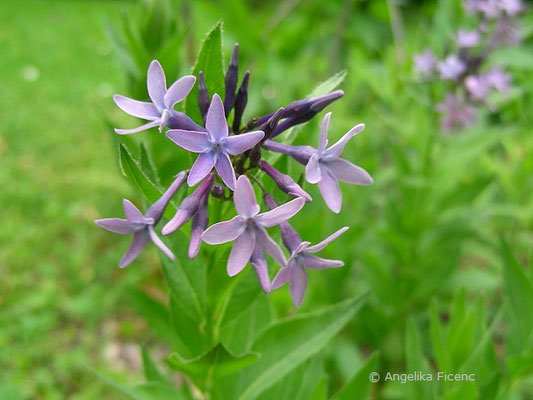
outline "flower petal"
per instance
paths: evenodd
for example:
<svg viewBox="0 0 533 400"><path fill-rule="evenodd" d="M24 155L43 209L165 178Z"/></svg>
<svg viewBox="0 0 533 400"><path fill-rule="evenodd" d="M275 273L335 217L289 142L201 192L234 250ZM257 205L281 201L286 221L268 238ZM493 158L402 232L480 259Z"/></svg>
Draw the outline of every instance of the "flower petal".
<svg viewBox="0 0 533 400"><path fill-rule="evenodd" d="M217 161L215 167L219 175L224 182L231 190L235 190L236 182L235 173L230 159L227 153L222 152L224 153L220 153Z"/></svg>
<svg viewBox="0 0 533 400"><path fill-rule="evenodd" d="M342 205L342 194L339 187L338 183L335 177L326 169L322 169L322 177L318 184L319 189L328 207L335 213L339 213Z"/></svg>
<svg viewBox="0 0 533 400"><path fill-rule="evenodd" d="M203 153L208 151L212 148L212 144L209 140L208 135L204 132L181 130L183 129L171 129L166 132L166 136L172 141L179 146L191 152L198 153Z"/></svg>
<svg viewBox="0 0 533 400"><path fill-rule="evenodd" d="M166 88L166 80L164 72L160 64L157 60L153 60L150 65L148 70L147 77L147 88L149 96L156 107L161 111L165 109L164 98L167 91Z"/></svg>
<svg viewBox="0 0 533 400"><path fill-rule="evenodd" d="M173 108L175 104L181 101L189 94L193 87L196 81L196 77L192 75L188 75L181 78L172 84L168 90L164 95L164 102L165 108L169 109Z"/></svg>
<svg viewBox="0 0 533 400"><path fill-rule="evenodd" d="M260 131L252 131L254 132L245 133L237 135L229 136L222 139L222 146L226 152L232 155L237 155L242 153L245 151L250 149L260 142L264 136L264 132Z"/></svg>
<svg viewBox="0 0 533 400"><path fill-rule="evenodd" d="M291 296L296 307L300 307L303 301L307 285L307 274L305 270L297 263L295 263L295 267L291 268L289 281L290 283L290 288Z"/></svg>
<svg viewBox="0 0 533 400"><path fill-rule="evenodd" d="M287 261L281 249L274 240L270 237L265 229L257 225L255 230L256 236L256 243L258 248L269 254L283 267L287 266Z"/></svg>
<svg viewBox="0 0 533 400"><path fill-rule="evenodd" d="M159 120L155 120L157 121L152 121L140 126L136 128L128 129L115 129L115 133L122 135L130 134L135 133L142 131L147 130L160 124Z"/></svg>
<svg viewBox="0 0 533 400"><path fill-rule="evenodd" d="M170 260L175 260L175 257L171 251L158 236L155 232L152 224L147 227L149 234L152 241Z"/></svg>
<svg viewBox="0 0 533 400"><path fill-rule="evenodd" d="M199 155L192 167L187 180L189 186L193 186L195 185L207 176L212 169L215 164L215 154L211 152L206 152Z"/></svg>
<svg viewBox="0 0 533 400"><path fill-rule="evenodd" d="M344 182L355 184L364 185L369 185L373 183L373 180L369 173L362 168L346 160L342 159L335 159L337 160L327 161L324 164L337 180Z"/></svg>
<svg viewBox="0 0 533 400"><path fill-rule="evenodd" d="M310 183L315 184L319 182L321 178L322 173L317 152L310 157L305 169L306 175L306 180Z"/></svg>
<svg viewBox="0 0 533 400"><path fill-rule="evenodd" d="M115 218L106 218L104 219L99 219L95 221L95 224L111 232L121 234L129 234L134 233L137 227L136 225L132 223L125 219Z"/></svg>
<svg viewBox="0 0 533 400"><path fill-rule="evenodd" d="M330 112L324 116L321 127L318 146L318 153L321 154L326 148L328 140L327 139L327 134L329 123L330 118L332 113Z"/></svg>
<svg viewBox="0 0 533 400"><path fill-rule="evenodd" d="M324 248L331 242L338 238L338 237L349 229L348 227L343 227L325 239L315 245L307 247L306 251L310 253L315 253L323 249Z"/></svg>
<svg viewBox="0 0 533 400"><path fill-rule="evenodd" d="M359 133L364 129L365 125L363 124L358 124L344 135L342 138L324 152L324 157L331 158L335 158L340 156L346 145L350 139Z"/></svg>
<svg viewBox="0 0 533 400"><path fill-rule="evenodd" d="M126 199L123 199L123 207L124 213L127 219L132 223L149 224L153 224L154 222L153 218L146 218L141 212L133 203Z"/></svg>
<svg viewBox="0 0 533 400"><path fill-rule="evenodd" d="M299 259L299 262L306 268L318 270L335 267L342 267L344 264L344 262L339 260L333 260L321 258L313 255L307 254L302 254Z"/></svg>
<svg viewBox="0 0 533 400"><path fill-rule="evenodd" d="M289 281L291 267L285 267L281 269L280 269L274 278L271 285L271 289L273 290L278 288L282 286Z"/></svg>
<svg viewBox="0 0 533 400"><path fill-rule="evenodd" d="M255 248L251 258L250 262L255 271L259 281L261 287L265 293L269 293L271 290L271 284L266 261L264 254L261 250Z"/></svg>
<svg viewBox="0 0 533 400"><path fill-rule="evenodd" d="M213 245L229 242L234 240L242 234L246 227L242 220L238 215L232 219L227 221L220 222L212 225L203 232L201 236L202 240L207 243Z"/></svg>
<svg viewBox="0 0 533 400"><path fill-rule="evenodd" d="M253 230L245 230L240 236L236 238L228 259L227 268L227 272L229 276L234 276L240 272L246 265L250 259L254 250L255 246L255 236Z"/></svg>
<svg viewBox="0 0 533 400"><path fill-rule="evenodd" d="M150 239L150 237L147 229L142 229L144 230L139 231L134 234L133 240L130 246L122 258L119 263L119 268L124 268L136 259L142 250L143 250Z"/></svg>
<svg viewBox="0 0 533 400"><path fill-rule="evenodd" d="M145 102L139 101L120 95L114 95L113 99L116 105L125 112L130 115L140 118L150 120L159 119L161 114L153 104L149 102Z"/></svg>
<svg viewBox="0 0 533 400"><path fill-rule="evenodd" d="M227 122L225 116L223 104L221 99L219 95L215 94L212 99L206 118L206 122L205 126L211 137L213 140L217 141L228 136L228 129Z"/></svg>
<svg viewBox="0 0 533 400"><path fill-rule="evenodd" d="M288 202L271 210L256 216L255 219L257 223L265 227L270 227L278 225L286 221L296 214L302 208L305 203L305 199L300 197Z"/></svg>
<svg viewBox="0 0 533 400"><path fill-rule="evenodd" d="M246 218L254 217L259 212L260 208L257 202L255 194L252 186L249 180L245 175L241 175L237 181L235 192L233 197L236 210L238 214Z"/></svg>

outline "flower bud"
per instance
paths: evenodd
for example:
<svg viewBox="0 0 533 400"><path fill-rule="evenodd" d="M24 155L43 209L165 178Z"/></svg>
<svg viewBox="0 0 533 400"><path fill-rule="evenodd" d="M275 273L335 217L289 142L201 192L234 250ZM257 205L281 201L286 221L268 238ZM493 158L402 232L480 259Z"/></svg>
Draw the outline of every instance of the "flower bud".
<svg viewBox="0 0 533 400"><path fill-rule="evenodd" d="M207 87L205 82L204 75L200 70L198 78L198 103L202 118L204 121L210 104L210 99Z"/></svg>
<svg viewBox="0 0 533 400"><path fill-rule="evenodd" d="M268 163L264 161L259 161L259 167L267 174L271 177L279 188L284 192L293 197L300 197L304 198L306 202L312 201L312 197L297 184L290 176L282 173Z"/></svg>
<svg viewBox="0 0 533 400"><path fill-rule="evenodd" d="M169 187L157 201L150 206L146 213L146 217L154 219L154 224L156 224L161 218L168 204L177 191L186 180L188 173L187 171L183 171L178 174L173 182Z"/></svg>
<svg viewBox="0 0 533 400"><path fill-rule="evenodd" d="M220 198L224 196L225 194L225 186L219 183L217 183L212 186L210 191L212 196L218 198Z"/></svg>
<svg viewBox="0 0 533 400"><path fill-rule="evenodd" d="M205 178L195 191L184 199L180 205L174 217L163 227L162 232L163 235L168 235L174 232L190 219L197 211L201 200L204 194L207 193L214 179L214 175L212 174Z"/></svg>
<svg viewBox="0 0 533 400"><path fill-rule="evenodd" d="M201 200L197 211L193 217L191 226L190 237L190 241L188 250L188 254L189 258L193 259L198 255L202 242L201 235L205 230L208 224L208 218L207 205L209 194L210 193L206 191Z"/></svg>
<svg viewBox="0 0 533 400"><path fill-rule="evenodd" d="M238 77L238 55L239 45L236 43L233 48L233 50L230 62L225 78L225 91L224 106L226 119L234 105L236 88Z"/></svg>
<svg viewBox="0 0 533 400"><path fill-rule="evenodd" d="M235 99L235 105L234 103L235 108L234 113L233 127L233 132L238 132L240 128L242 117L247 104L248 92L248 85L250 73L249 70L245 72L242 82Z"/></svg>

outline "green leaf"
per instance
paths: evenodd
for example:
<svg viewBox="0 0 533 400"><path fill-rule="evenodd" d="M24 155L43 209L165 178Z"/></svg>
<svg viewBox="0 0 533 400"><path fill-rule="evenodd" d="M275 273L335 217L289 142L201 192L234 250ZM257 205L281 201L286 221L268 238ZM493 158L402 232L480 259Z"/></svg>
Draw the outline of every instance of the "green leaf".
<svg viewBox="0 0 533 400"><path fill-rule="evenodd" d="M227 379L227 377L234 374L252 364L256 362L259 357L258 354L250 353L239 356L234 355L227 350L223 345L219 344L208 352L193 360L185 360L177 353L172 353L169 357L168 362L170 366L185 373L190 378L202 389L210 389L214 380L219 379Z"/></svg>
<svg viewBox="0 0 533 400"><path fill-rule="evenodd" d="M288 374L310 357L318 352L346 325L360 308L364 300L360 297L342 302L315 312L292 317L274 323L261 334L253 346L253 351L261 354L259 361L244 371L241 380L245 384L234 397L240 400L247 400L255 398Z"/></svg>
<svg viewBox="0 0 533 400"><path fill-rule="evenodd" d="M153 333L163 340L170 344L174 342L176 338L172 325L168 309L162 304L159 301L155 300L140 290L131 289L129 298L130 302L133 306L146 320Z"/></svg>
<svg viewBox="0 0 533 400"><path fill-rule="evenodd" d="M142 170L149 179L156 184L160 185L159 177L158 177L155 166L149 153L145 145L141 141L140 148L140 165Z"/></svg>
<svg viewBox="0 0 533 400"><path fill-rule="evenodd" d="M144 347L142 347L142 353L143 367L145 378L148 381L158 382L165 383L169 383L162 373L159 371L157 367L151 358L148 350Z"/></svg>
<svg viewBox="0 0 533 400"><path fill-rule="evenodd" d="M335 400L364 400L368 398L371 386L369 376L372 372L377 371L378 353L374 352L365 362L349 381L331 398Z"/></svg>
<svg viewBox="0 0 533 400"><path fill-rule="evenodd" d="M222 57L222 28L223 24L220 20L211 31L207 35L203 42L195 65L193 69L192 74L198 78L198 74L201 70L203 72L207 88L210 96L216 93L223 99L225 91L224 77ZM190 116L194 121L202 125L203 124L198 104L198 85L196 84L186 99L185 106L186 114Z"/></svg>
<svg viewBox="0 0 533 400"><path fill-rule="evenodd" d="M407 322L405 343L406 369L407 372L416 371L430 372L431 369L423 352L421 333L412 319ZM414 400L429 400L435 398L434 393L434 382L411 382L406 388L409 394L407 398Z"/></svg>
<svg viewBox="0 0 533 400"><path fill-rule="evenodd" d="M517 327L516 332L519 336L519 341L522 349L526 348L530 340L531 334L533 327L533 285L512 253L507 243L501 239L501 254L504 265L503 272L504 286L510 314L512 322Z"/></svg>
<svg viewBox="0 0 533 400"><path fill-rule="evenodd" d="M152 181L146 175L137 161L132 157L131 153L122 142L119 146L119 164L123 173L134 187L143 195L150 204L153 203L159 199L162 193ZM164 213L167 218L172 218L176 210L170 203Z"/></svg>

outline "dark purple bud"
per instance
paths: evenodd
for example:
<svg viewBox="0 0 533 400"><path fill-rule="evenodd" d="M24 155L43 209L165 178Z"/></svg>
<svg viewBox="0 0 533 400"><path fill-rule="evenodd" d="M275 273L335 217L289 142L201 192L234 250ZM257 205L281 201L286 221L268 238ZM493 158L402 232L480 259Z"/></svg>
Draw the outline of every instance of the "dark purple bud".
<svg viewBox="0 0 533 400"><path fill-rule="evenodd" d="M219 183L217 183L212 186L210 191L212 196L218 198L220 198L224 196L225 194L225 186Z"/></svg>
<svg viewBox="0 0 533 400"><path fill-rule="evenodd" d="M247 104L248 94L248 85L250 73L248 70L244 75L243 79L235 99L235 105L233 125L233 132L238 132L240 128L242 117Z"/></svg>
<svg viewBox="0 0 533 400"><path fill-rule="evenodd" d="M306 165L310 157L315 153L315 149L313 147L305 145L303 146L293 146L284 144L270 140L264 142L262 147L267 150L276 152L284 154L290 156L302 164Z"/></svg>
<svg viewBox="0 0 533 400"><path fill-rule="evenodd" d="M294 115L295 116L290 117L286 111L285 115L286 119L276 127L270 136L272 138L276 137L281 133L293 126L304 123L308 121L314 117L317 113L321 111L327 106L337 99L343 96L343 91L339 90L328 94L324 96L314 98L311 104L306 111L302 110Z"/></svg>
<svg viewBox="0 0 533 400"><path fill-rule="evenodd" d="M201 235L205 230L208 224L208 218L207 205L209 194L210 193L206 191L200 201L200 204L197 211L193 217L191 225L190 240L188 251L188 255L191 259L195 258L198 254L202 243Z"/></svg>
<svg viewBox="0 0 533 400"><path fill-rule="evenodd" d="M262 141L263 142L266 140L270 139L271 136L278 124L278 123L283 116L286 110L282 107L275 112L270 119L256 129L263 131L264 133L264 137Z"/></svg>
<svg viewBox="0 0 533 400"><path fill-rule="evenodd" d="M287 222L282 222L279 226L283 242L287 249L292 253L299 245L302 241L301 237L291 225ZM271 210L277 207L277 203L271 195L267 193L264 195L264 199L267 205Z"/></svg>
<svg viewBox="0 0 533 400"><path fill-rule="evenodd" d="M154 218L154 226L160 220L168 204L177 191L186 180L188 173L187 171L182 171L176 176L174 181L157 201L150 206L146 213L146 218Z"/></svg>
<svg viewBox="0 0 533 400"><path fill-rule="evenodd" d="M282 173L272 166L265 161L259 161L259 168L260 168L273 179L277 186L284 192L293 197L302 197L308 202L312 201L312 197L297 184L290 176Z"/></svg>
<svg viewBox="0 0 533 400"><path fill-rule="evenodd" d="M341 90L337 90L322 96L312 97L295 101L286 106L285 107L285 112L282 118L293 118L302 116L310 113L314 113L309 119L334 101L342 97L345 93ZM273 116L274 113L270 113L257 119L257 124L262 125Z"/></svg>
<svg viewBox="0 0 533 400"><path fill-rule="evenodd" d="M237 84L238 76L238 55L239 45L236 43L233 48L232 54L230 62L225 78L225 91L224 106L226 118L230 112L234 105L235 97L235 93Z"/></svg>
<svg viewBox="0 0 533 400"><path fill-rule="evenodd" d="M163 235L168 235L174 232L190 219L197 211L200 204L200 201L204 195L209 191L210 187L214 180L214 175L211 174L207 176L193 193L185 198L180 205L174 217L163 227L162 232Z"/></svg>
<svg viewBox="0 0 533 400"><path fill-rule="evenodd" d="M198 103L202 118L204 121L210 104L210 99L203 72L200 70L198 78Z"/></svg>
<svg viewBox="0 0 533 400"><path fill-rule="evenodd" d="M166 122L166 125L171 129L177 129L197 131L205 131L204 127L201 126L195 123L192 119L182 112L175 111L168 115Z"/></svg>

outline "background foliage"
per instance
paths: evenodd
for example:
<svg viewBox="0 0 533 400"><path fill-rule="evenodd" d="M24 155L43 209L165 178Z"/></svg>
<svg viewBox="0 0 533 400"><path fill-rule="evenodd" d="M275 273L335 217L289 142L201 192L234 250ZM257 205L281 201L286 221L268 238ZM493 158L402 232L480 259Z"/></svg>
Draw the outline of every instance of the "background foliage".
<svg viewBox="0 0 533 400"><path fill-rule="evenodd" d="M525 44L499 55L496 61L512 70L514 90L495 115L484 111L477 126L453 135L440 135L434 106L442 97L443 87L417 83L411 72L411 55L427 46L438 49L464 21L459 1L402 2L360 1L164 1L29 1L0 3L0 78L4 94L0 99L0 196L3 226L0 232L0 286L0 398L86 399L101 398L189 398L179 371L184 371L200 389L211 386L215 397L227 393L221 383L246 366L242 398L321 399L340 398L413 399L528 399L533 397L533 309L532 242L533 139L531 133L532 71L531 14L524 15ZM332 132L343 133L359 121L367 124L363 134L346 149L347 157L370 171L376 182L371 188L344 187L344 212L338 216L326 212L319 199L294 219L294 226L313 243L346 223L352 228L324 253L347 262L344 268L312 274L302 310L294 310L287 290L278 290L268 298L261 294L251 273L229 280L213 261L182 269L161 263L153 250L121 272L116 262L127 244L94 228L93 219L120 213L120 198L143 200L122 176L118 163L135 175L135 159L147 158L139 148L141 140L156 158L159 174L152 179L165 185L176 171L189 163L178 150L153 132L124 140L131 153L120 151L108 126L132 126L133 121L118 111L110 99L114 92L145 98L145 70L152 58L158 58L171 78L191 71L204 34L223 19L223 62L226 66L233 42L241 43L241 67L252 71L247 119L306 95L319 83L345 68L348 73L341 87L347 95L333 106ZM476 373L476 383L368 383L370 371L410 372L416 370ZM210 311L219 316L217 336L221 344L193 363L183 361L209 350L212 338L203 336L202 323ZM169 304L175 326L188 327L186 344L168 324L165 280L173 291ZM316 143L318 120L302 129L295 143ZM193 377L204 368L212 368L212 382ZM231 296L209 283L219 280L236 292ZM351 299L368 292L365 302ZM304 188L320 199L315 187ZM258 328L278 319L262 333ZM224 248L212 258L224 258ZM184 281L194 290L182 291ZM168 351L178 351L165 362Z"/></svg>

